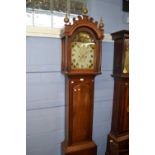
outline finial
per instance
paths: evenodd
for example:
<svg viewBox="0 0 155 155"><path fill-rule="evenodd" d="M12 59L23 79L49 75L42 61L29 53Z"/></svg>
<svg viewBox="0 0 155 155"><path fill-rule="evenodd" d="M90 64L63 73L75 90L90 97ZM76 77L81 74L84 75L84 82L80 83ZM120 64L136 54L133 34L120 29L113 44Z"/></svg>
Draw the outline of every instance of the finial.
<svg viewBox="0 0 155 155"><path fill-rule="evenodd" d="M82 9L82 15L87 15L88 11L87 7L86 6L85 4Z"/></svg>
<svg viewBox="0 0 155 155"><path fill-rule="evenodd" d="M102 17L101 17L99 25L99 28L102 30L104 30L104 25Z"/></svg>
<svg viewBox="0 0 155 155"><path fill-rule="evenodd" d="M69 17L68 19L67 12L64 19L64 22L67 24L69 21Z"/></svg>

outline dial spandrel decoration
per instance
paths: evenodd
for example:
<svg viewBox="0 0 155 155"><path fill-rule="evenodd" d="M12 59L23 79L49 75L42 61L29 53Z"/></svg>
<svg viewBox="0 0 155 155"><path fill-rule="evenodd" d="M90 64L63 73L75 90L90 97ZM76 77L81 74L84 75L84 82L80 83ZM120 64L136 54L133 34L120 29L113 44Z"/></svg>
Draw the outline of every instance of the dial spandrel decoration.
<svg viewBox="0 0 155 155"><path fill-rule="evenodd" d="M74 38L72 43L71 46L71 69L91 69L89 70L94 69L95 52L95 43L93 39L89 33L85 32L79 32Z"/></svg>

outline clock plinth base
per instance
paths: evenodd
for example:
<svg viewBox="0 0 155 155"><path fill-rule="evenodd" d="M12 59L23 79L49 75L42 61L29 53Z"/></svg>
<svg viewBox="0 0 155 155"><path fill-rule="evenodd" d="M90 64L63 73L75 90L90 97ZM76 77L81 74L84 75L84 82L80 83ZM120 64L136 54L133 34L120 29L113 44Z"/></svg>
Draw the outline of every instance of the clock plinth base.
<svg viewBox="0 0 155 155"><path fill-rule="evenodd" d="M62 155L97 155L97 146L94 142L90 141L91 142L83 142L76 144L75 144L71 146L66 146L64 141L62 144Z"/></svg>
<svg viewBox="0 0 155 155"><path fill-rule="evenodd" d="M128 133L124 133L126 134L118 135L117 136L115 135L109 134L108 136L107 149L105 155L129 155L129 137Z"/></svg>

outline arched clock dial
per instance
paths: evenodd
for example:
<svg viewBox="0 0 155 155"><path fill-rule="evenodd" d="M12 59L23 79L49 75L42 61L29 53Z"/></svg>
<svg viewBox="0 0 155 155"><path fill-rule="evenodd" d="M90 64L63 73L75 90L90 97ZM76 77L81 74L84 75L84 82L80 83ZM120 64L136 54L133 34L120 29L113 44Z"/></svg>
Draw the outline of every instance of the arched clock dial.
<svg viewBox="0 0 155 155"><path fill-rule="evenodd" d="M95 43L93 39L91 37L89 33L85 32L81 32L77 34L74 39L71 45L71 69L75 70L76 69L94 69L95 52Z"/></svg>

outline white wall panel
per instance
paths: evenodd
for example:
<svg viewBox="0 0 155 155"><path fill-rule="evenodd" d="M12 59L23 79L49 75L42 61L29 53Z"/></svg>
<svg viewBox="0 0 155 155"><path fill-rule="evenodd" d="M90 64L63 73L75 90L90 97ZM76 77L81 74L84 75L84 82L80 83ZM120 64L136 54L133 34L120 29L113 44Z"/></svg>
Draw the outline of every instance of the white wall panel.
<svg viewBox="0 0 155 155"><path fill-rule="evenodd" d="M54 108L46 109L48 108L37 110L31 110L27 111L27 135L29 136L35 134L50 132L53 132L57 130L64 130L64 107L56 107L58 108Z"/></svg>
<svg viewBox="0 0 155 155"><path fill-rule="evenodd" d="M64 105L64 76L59 72L52 72L50 73L27 73L27 109L32 109L49 107L60 106Z"/></svg>
<svg viewBox="0 0 155 155"><path fill-rule="evenodd" d="M59 39L53 38L49 38L31 37L27 37L27 72L37 72L54 71L60 71L61 57L61 40Z"/></svg>

